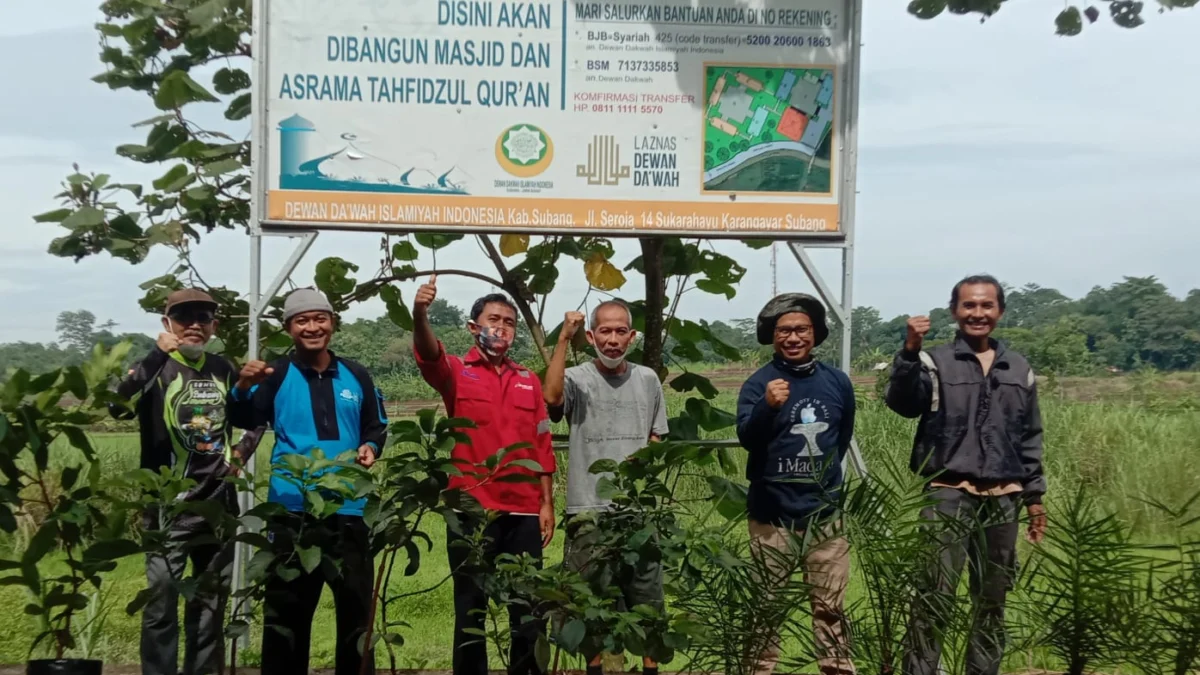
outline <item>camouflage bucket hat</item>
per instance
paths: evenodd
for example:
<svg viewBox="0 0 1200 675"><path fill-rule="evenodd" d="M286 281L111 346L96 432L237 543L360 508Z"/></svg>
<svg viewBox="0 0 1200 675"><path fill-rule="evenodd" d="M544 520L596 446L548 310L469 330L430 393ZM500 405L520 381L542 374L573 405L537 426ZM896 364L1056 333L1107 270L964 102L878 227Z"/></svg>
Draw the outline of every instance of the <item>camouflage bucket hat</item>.
<svg viewBox="0 0 1200 675"><path fill-rule="evenodd" d="M756 336L759 343L763 345L773 344L773 335L776 323L781 316L791 313L802 313L808 315L813 323L814 337L814 346L818 346L826 340L829 334L826 318L826 308L816 297L801 293L785 293L775 297L766 304L757 317L756 328Z"/></svg>

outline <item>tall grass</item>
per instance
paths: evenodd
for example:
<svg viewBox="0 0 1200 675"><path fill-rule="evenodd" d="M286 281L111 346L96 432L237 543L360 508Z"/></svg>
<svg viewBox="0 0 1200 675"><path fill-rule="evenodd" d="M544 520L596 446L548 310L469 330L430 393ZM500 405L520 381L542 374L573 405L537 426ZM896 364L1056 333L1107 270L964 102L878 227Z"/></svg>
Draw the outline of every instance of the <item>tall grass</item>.
<svg viewBox="0 0 1200 675"><path fill-rule="evenodd" d="M1181 503L1200 486L1200 415L1187 404L1187 393L1180 404L1161 400L1144 406L1135 401L1086 403L1070 401L1056 395L1043 395L1046 467L1050 488L1046 503L1052 514L1067 509L1076 487L1083 487L1103 510L1118 514L1138 539L1162 538L1171 527L1155 508L1142 501L1147 495L1167 503ZM398 654L401 667L449 667L453 617L449 584L395 611L413 627ZM885 474L884 467L907 464L915 423L892 414L866 390L860 392L856 433L869 469ZM115 664L136 662L139 616L128 617L122 609L144 584L141 560L124 560L111 578L111 606L116 608L104 623L106 639L94 642L98 655ZM0 615L0 664L24 661L30 638L36 631L31 618L14 611ZM95 440L105 474L115 475L138 465L137 434L97 434ZM432 528L433 549L414 578L394 577L392 584L395 593L435 584L446 575L444 531ZM314 667L333 662L333 601L326 591L316 617L312 653ZM678 498L701 497L710 493L707 485L698 477L680 483ZM0 603L13 608L23 607L27 601L19 588L0 587ZM53 464L60 468L79 461L74 451L64 446L53 449ZM711 403L732 413L736 402L736 392L723 392ZM848 603L859 602L865 592L857 565ZM668 390L669 417L681 414L685 397ZM745 470L745 452L733 446L727 453L736 471ZM558 496L565 495L566 453L559 454ZM561 559L561 530L545 555L550 562ZM259 635L256 630L244 655L253 663L258 646ZM703 435L707 438L733 439L732 428ZM12 547L14 539L0 540L1 547ZM270 453L269 438L258 452ZM554 431L564 434L566 427L558 424ZM1184 390L1195 388L1195 379Z"/></svg>

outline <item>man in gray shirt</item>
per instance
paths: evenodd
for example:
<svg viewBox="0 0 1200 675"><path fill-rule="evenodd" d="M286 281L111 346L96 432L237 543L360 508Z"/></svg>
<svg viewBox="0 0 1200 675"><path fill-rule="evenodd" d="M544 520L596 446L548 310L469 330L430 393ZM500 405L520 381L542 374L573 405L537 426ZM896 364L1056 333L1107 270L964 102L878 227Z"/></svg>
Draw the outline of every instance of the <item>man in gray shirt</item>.
<svg viewBox="0 0 1200 675"><path fill-rule="evenodd" d="M605 511L610 503L596 495L600 476L588 470L597 460L610 459L621 462L640 449L666 435L668 430L664 396L657 374L649 368L626 361L626 354L636 334L628 305L612 299L594 307L586 337L596 350L597 359L566 369L566 351L585 318L579 312L567 312L543 385L543 393L552 420L567 419L570 427L568 474L565 561L568 568L581 572L590 582L619 586L626 608L642 604L663 607L662 565L647 561L613 576L595 553L597 534L594 528L581 528L576 515L591 511ZM588 666L587 675L599 675L602 671L602 655L595 655ZM658 666L650 658L644 658L643 674L656 675Z"/></svg>

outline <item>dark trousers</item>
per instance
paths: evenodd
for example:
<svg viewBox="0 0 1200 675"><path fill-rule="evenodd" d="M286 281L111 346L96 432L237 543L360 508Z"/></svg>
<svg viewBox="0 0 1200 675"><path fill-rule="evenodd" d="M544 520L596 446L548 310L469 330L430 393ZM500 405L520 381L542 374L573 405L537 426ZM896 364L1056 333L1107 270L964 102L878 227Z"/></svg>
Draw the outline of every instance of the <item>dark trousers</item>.
<svg viewBox="0 0 1200 675"><path fill-rule="evenodd" d="M178 614L179 589L189 558L192 564L192 579L200 578L201 583L191 599L185 605L184 619L185 647L182 675L211 675L223 673L223 619L229 588L229 578L232 547L214 543L191 547L186 546L187 538L212 535L210 531L175 530L170 533L171 549L165 555L149 554L146 558L146 576L151 595L143 610L140 649L143 675L176 675L178 668L179 623Z"/></svg>
<svg viewBox="0 0 1200 675"><path fill-rule="evenodd" d="M969 564L972 621L965 671L967 675L998 675L1006 641L1004 621L1006 594L1012 588L1016 572L1016 543L1019 532L1019 497L1015 495L996 497L981 497L953 488L933 488L932 495L937 502L923 511L922 518L930 529L931 543L934 547L926 573L920 578L908 632L908 643L903 668L904 675L937 675L942 648L942 637L954 612L955 594L964 564Z"/></svg>
<svg viewBox="0 0 1200 675"><path fill-rule="evenodd" d="M448 558L453 577L455 616L453 675L488 675L488 646L485 638L467 630L484 630L488 598L480 582L498 555L528 553L540 563L542 558L541 535L538 516L501 515L485 527L482 560L473 564L469 561L470 551L460 543L464 536L472 536L480 524L464 520L462 536L447 530ZM535 647L539 636L545 633L545 621L540 616L536 620L524 621L528 608L522 605L510 605L508 609L511 638L508 674L513 675L542 675L535 661Z"/></svg>
<svg viewBox="0 0 1200 675"><path fill-rule="evenodd" d="M324 554L340 561L339 569L331 570L324 564L287 582L275 575L267 584L264 601L265 623L262 645L262 675L303 675L308 673L312 622L324 585L328 584L333 594L336 617L335 675L358 675L361 663L359 643L367 627L372 592L374 565L368 542L368 529L361 517L336 515L317 525L329 528L328 537L323 547ZM366 673L374 674L374 651L369 651L366 656L369 663Z"/></svg>

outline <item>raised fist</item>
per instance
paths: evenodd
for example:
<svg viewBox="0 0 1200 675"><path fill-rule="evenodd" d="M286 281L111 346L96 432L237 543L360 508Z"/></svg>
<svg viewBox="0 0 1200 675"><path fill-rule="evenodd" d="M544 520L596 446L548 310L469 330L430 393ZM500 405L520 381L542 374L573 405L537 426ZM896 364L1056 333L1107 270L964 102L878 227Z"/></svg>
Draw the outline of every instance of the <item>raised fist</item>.
<svg viewBox="0 0 1200 675"><path fill-rule="evenodd" d="M162 351L169 354L170 353L177 350L179 346L179 340L175 334L167 332L159 333L156 343L158 348Z"/></svg>
<svg viewBox="0 0 1200 675"><path fill-rule="evenodd" d="M413 302L415 312L425 313L436 298L437 294L436 285L436 274L431 274L427 283L420 285Z"/></svg>
<svg viewBox="0 0 1200 675"><path fill-rule="evenodd" d="M584 322L585 318L582 313L575 311L570 311L565 314L563 326L559 339L565 342L571 340L577 333Z"/></svg>
<svg viewBox="0 0 1200 675"><path fill-rule="evenodd" d="M924 337L931 329L931 322L928 316L914 316L909 319L907 323L907 333L905 343L905 349L909 352L919 352L922 348Z"/></svg>
<svg viewBox="0 0 1200 675"><path fill-rule="evenodd" d="M243 391L247 391L253 387L259 384L272 374L274 370L264 362L256 360L247 363L242 369L240 373L236 388Z"/></svg>
<svg viewBox="0 0 1200 675"><path fill-rule="evenodd" d="M790 395L790 387L787 381L783 379L776 379L769 382L766 389L766 400L768 405L773 409L779 410L786 402Z"/></svg>

